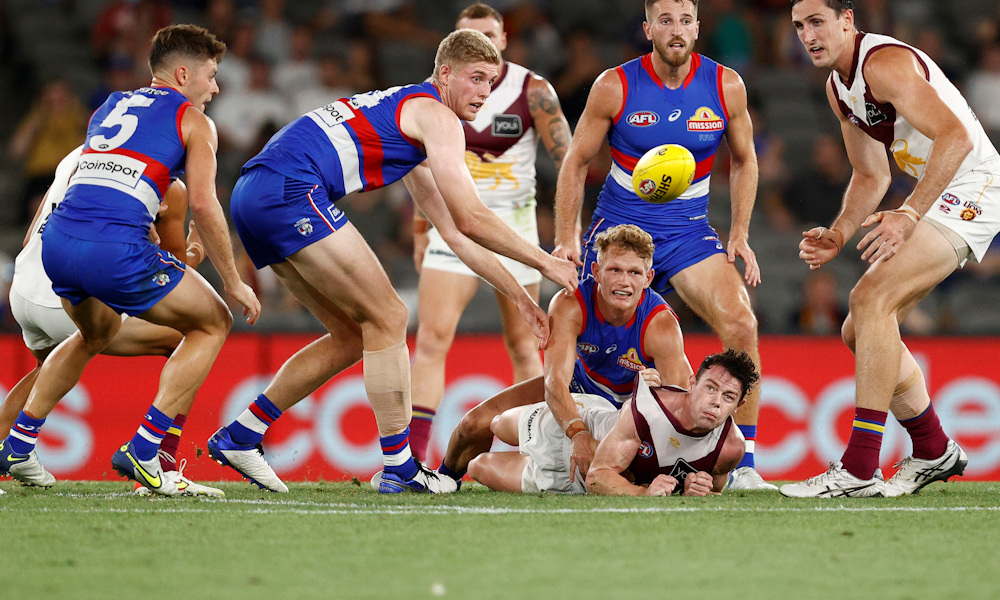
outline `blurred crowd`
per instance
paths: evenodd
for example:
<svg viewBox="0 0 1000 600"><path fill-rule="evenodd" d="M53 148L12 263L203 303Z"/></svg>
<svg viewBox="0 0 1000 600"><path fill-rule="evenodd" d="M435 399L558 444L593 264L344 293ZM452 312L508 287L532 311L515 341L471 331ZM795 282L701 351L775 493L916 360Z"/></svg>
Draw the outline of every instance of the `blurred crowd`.
<svg viewBox="0 0 1000 600"><path fill-rule="evenodd" d="M46 77L34 67L22 40L12 33L25 3L0 0L0 66L18 85L5 87L10 105L24 108L3 131L10 160L0 199L5 245L0 248L0 273L10 272L10 261L59 160L82 141L89 115L111 91L149 84L146 55L151 34L170 22L193 22L207 27L229 46L217 76L222 93L207 107L220 135L218 190L224 207L242 164L288 121L342 96L423 80L431 74L435 49L467 0L34 0L70 21L66 43L80 45L99 77L88 89L68 77ZM702 0L699 15L701 27L697 50L740 72L749 90L761 180L749 239L761 263L763 283L753 292L764 333L837 334L846 311L847 292L865 267L854 254L840 258L841 267L811 274L797 258L797 241L804 228L832 222L851 172L835 119L826 105L823 82L828 72L811 66L791 26L787 0ZM504 14L509 43L504 59L530 67L553 83L572 127L582 111L592 82L602 71L651 50L642 32L642 1L566 0L487 0ZM996 145L1000 146L1000 6L994 1L860 0L856 12L859 29L890 34L927 52L963 91ZM406 302L414 309L416 280L410 249L412 205L402 184L349 197L339 203L376 251ZM950 297L967 288L1000 295L1000 247L996 245L985 261L962 269L904 323L904 331L911 334L967 333L965 310ZM264 303L262 326L280 329L310 329L318 326L267 270L256 273L246 256L239 262ZM538 220L543 246L551 250L555 166L540 152ZM723 149L713 179L710 221L724 237L729 225L727 158ZM589 173L585 211L590 210L611 163L606 152ZM912 187L912 180L898 173L883 206L896 207ZM499 330L499 319L487 314L477 321L474 312L462 325L465 330ZM705 329L676 296L669 298L689 332ZM974 331L1000 334L1000 312L994 308L994 327ZM18 330L8 315L1 327Z"/></svg>

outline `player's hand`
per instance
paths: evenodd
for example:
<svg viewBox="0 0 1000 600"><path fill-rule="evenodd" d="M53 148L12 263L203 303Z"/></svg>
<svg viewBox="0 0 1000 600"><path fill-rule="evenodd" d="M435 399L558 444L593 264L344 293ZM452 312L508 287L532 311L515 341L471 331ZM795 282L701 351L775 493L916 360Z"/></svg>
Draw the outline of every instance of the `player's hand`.
<svg viewBox="0 0 1000 600"><path fill-rule="evenodd" d="M240 281L239 285L234 288L230 288L226 285L226 292L244 307L243 313L248 324L253 325L257 322L261 311L261 305L255 293L251 287L244 282Z"/></svg>
<svg viewBox="0 0 1000 600"><path fill-rule="evenodd" d="M644 495L651 496L668 496L672 494L678 483L678 481L673 477L668 475L660 474L650 483L646 490Z"/></svg>
<svg viewBox="0 0 1000 600"><path fill-rule="evenodd" d="M712 476L709 473L702 471L694 473L689 473L685 479L684 484L684 490L683 494L689 496L705 496L713 491L714 483Z"/></svg>
<svg viewBox="0 0 1000 600"><path fill-rule="evenodd" d="M822 227L817 227L803 233L803 239L799 244L799 257L805 261L811 270L819 269L823 265L831 261L840 251L845 240L843 235L837 228L829 229Z"/></svg>
<svg viewBox="0 0 1000 600"><path fill-rule="evenodd" d="M578 242L571 245L557 245L551 254L555 257L571 261L578 267L582 267L583 265L580 254L580 243Z"/></svg>
<svg viewBox="0 0 1000 600"><path fill-rule="evenodd" d="M874 229L868 232L857 245L858 250L864 249L860 259L873 263L879 260L888 260L897 253L902 244L909 238L915 228L915 221L904 212L899 210L880 211L871 215L863 222L862 227L866 228L877 225Z"/></svg>
<svg viewBox="0 0 1000 600"><path fill-rule="evenodd" d="M586 474L594 457L598 443L593 436L590 431L584 431L574 436L571 442L572 446L572 450L570 464L570 478L571 482L575 481L576 474L578 468L580 473Z"/></svg>
<svg viewBox="0 0 1000 600"><path fill-rule="evenodd" d="M413 258L417 274L420 275L422 264L426 249L429 244L429 236L427 232L421 233L414 232L413 237Z"/></svg>
<svg viewBox="0 0 1000 600"><path fill-rule="evenodd" d="M743 259L745 266L745 272L744 277L746 284L754 287L761 281L760 270L755 254L748 244L745 238L741 237L731 237L727 247L727 254L729 263L734 264L737 256Z"/></svg>
<svg viewBox="0 0 1000 600"><path fill-rule="evenodd" d="M550 334L549 317L547 313L525 294L528 301L518 304L518 309L521 315L531 328L533 333L538 340L538 349L543 350L546 348Z"/></svg>
<svg viewBox="0 0 1000 600"><path fill-rule="evenodd" d="M653 387L658 387L662 385L660 376L657 369L648 367L639 372L640 374L648 386Z"/></svg>
<svg viewBox="0 0 1000 600"><path fill-rule="evenodd" d="M195 222L191 220L188 225L188 234L186 240L186 252L190 261L188 265L195 268L206 258L207 254L197 229Z"/></svg>
<svg viewBox="0 0 1000 600"><path fill-rule="evenodd" d="M161 239L158 233L154 222L150 224L148 235L149 241L155 245L159 246Z"/></svg>
<svg viewBox="0 0 1000 600"><path fill-rule="evenodd" d="M571 292L576 290L579 284L579 278L576 264L566 259L557 257L553 255L549 257L540 272L546 278L560 285L567 290Z"/></svg>

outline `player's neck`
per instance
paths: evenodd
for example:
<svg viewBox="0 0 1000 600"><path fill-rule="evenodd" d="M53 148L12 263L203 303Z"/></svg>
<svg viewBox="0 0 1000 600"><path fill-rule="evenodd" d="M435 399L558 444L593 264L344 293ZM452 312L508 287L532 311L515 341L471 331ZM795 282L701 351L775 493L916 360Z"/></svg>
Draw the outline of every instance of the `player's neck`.
<svg viewBox="0 0 1000 600"><path fill-rule="evenodd" d="M635 317L636 311L636 307L626 310L617 309L608 304L599 292L595 296L598 311L606 323L615 327L620 327L626 325Z"/></svg>
<svg viewBox="0 0 1000 600"><path fill-rule="evenodd" d="M857 29L852 29L846 36L844 50L832 67L841 77L845 81L849 80L851 76L851 70L854 65L855 44L859 33Z"/></svg>
<svg viewBox="0 0 1000 600"><path fill-rule="evenodd" d="M665 86L671 89L677 89L681 87L691 70L693 52L681 66L674 66L663 60L655 50L652 53L652 64L655 72Z"/></svg>

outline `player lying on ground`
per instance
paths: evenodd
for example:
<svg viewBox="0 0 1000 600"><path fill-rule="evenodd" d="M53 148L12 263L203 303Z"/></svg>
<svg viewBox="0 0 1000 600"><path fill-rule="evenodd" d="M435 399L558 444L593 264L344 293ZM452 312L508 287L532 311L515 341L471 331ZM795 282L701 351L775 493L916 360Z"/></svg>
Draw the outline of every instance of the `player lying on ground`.
<svg viewBox="0 0 1000 600"><path fill-rule="evenodd" d="M730 472L740 463L746 442L730 416L760 378L748 354L732 349L708 356L688 382L690 391L675 386L649 387L658 382L658 375L649 368L637 377L633 398L619 411L598 395L575 394L582 420L600 443L585 479L571 462L572 438L566 436L544 403L511 409L493 419L492 430L502 441L519 446L519 452L488 452L473 459L468 469L471 477L497 491L518 492L594 493L604 495L703 495L724 490Z"/></svg>

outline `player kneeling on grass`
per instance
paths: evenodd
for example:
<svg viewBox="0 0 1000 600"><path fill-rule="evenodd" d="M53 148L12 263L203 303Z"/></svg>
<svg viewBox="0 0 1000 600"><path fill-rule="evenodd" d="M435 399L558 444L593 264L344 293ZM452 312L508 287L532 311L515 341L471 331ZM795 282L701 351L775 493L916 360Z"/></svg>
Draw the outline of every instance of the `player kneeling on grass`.
<svg viewBox="0 0 1000 600"><path fill-rule="evenodd" d="M731 349L706 357L696 374L689 378L690 391L674 386L658 387L659 377L654 369L645 369L637 379L633 398L619 411L598 395L574 394L582 421L600 442L585 480L578 469L570 472L571 441L576 432L571 425L564 433L544 403L513 408L494 418L491 426L496 436L506 443L519 446L519 452L489 452L474 458L468 467L470 476L494 490L514 492L594 493L604 495L669 495L675 493L700 496L723 491L730 473L740 462L746 444L731 416L760 379L753 362L747 353Z"/></svg>

